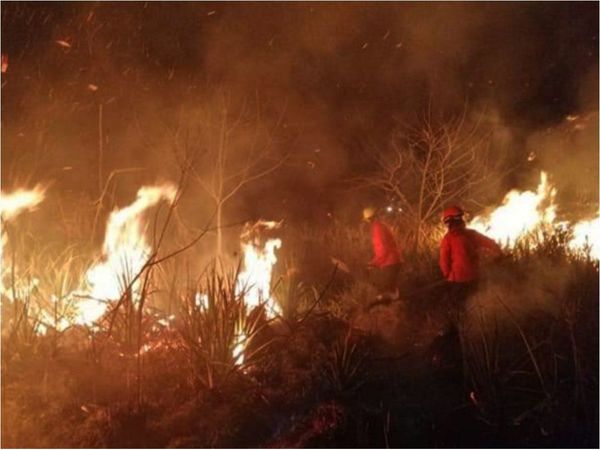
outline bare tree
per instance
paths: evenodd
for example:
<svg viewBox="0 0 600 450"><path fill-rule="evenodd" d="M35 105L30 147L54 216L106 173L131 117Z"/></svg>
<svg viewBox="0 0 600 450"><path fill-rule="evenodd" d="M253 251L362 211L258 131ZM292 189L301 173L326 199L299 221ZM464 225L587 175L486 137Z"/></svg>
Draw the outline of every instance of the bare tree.
<svg viewBox="0 0 600 450"><path fill-rule="evenodd" d="M384 192L400 206L410 235L417 247L424 243L432 225L438 222L440 211L450 203L459 203L467 206L476 204L486 193L490 180L500 176L504 158L502 150L493 146L493 129L483 125L481 121L468 119L465 108L463 114L444 120L433 120L430 114L421 120L418 126L399 124L392 134L388 148L374 150L377 169L362 180L365 184Z"/></svg>
<svg viewBox="0 0 600 450"><path fill-rule="evenodd" d="M288 157L274 150L274 133L282 124L283 113L269 120L263 117L259 96L252 100L234 98L231 93L221 93L206 107L197 107L194 111L186 110L180 119L173 140L176 146L176 152L186 160L191 162L193 176L214 204L216 227L216 254L221 255L223 251L223 227L226 205L248 185L267 176L279 168Z"/></svg>

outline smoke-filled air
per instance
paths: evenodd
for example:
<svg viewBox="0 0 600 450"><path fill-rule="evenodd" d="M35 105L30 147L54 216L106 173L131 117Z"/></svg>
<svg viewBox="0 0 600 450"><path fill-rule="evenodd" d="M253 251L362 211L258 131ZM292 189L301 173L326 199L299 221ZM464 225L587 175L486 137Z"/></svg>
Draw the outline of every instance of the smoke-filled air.
<svg viewBox="0 0 600 450"><path fill-rule="evenodd" d="M598 2L58 2L3 2L1 8L1 446L20 448L315 448L598 447L598 311L600 265Z"/></svg>

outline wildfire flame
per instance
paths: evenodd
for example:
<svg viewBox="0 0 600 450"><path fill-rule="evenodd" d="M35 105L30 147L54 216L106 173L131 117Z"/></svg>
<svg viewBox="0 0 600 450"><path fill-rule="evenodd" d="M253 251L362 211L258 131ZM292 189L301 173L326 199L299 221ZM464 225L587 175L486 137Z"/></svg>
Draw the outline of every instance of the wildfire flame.
<svg viewBox="0 0 600 450"><path fill-rule="evenodd" d="M573 227L573 237L569 243L570 250L576 251L589 248L590 254L593 258L600 260L600 212L599 216L591 220L577 222Z"/></svg>
<svg viewBox="0 0 600 450"><path fill-rule="evenodd" d="M540 180L536 192L512 190L505 196L501 206L495 209L490 214L475 217L470 223L470 227L485 234L511 249L519 240L529 236L534 236L542 231L552 233L555 227L566 226L568 222L558 222L557 219L555 199L557 191L549 182L547 173L542 171L540 175ZM575 253L589 247L591 257L600 259L600 214L597 218L577 222L572 224L573 237L568 243L569 249Z"/></svg>
<svg viewBox="0 0 600 450"><path fill-rule="evenodd" d="M260 242L260 229L274 229L279 227L280 223L275 222L260 221L248 228L241 234L243 258L243 270L238 276L236 287L236 294L243 296L245 303L250 310L262 304L264 305L267 318L272 318L281 313L281 309L271 294L272 271L277 259L275 251L281 247L282 243L281 239L268 239L262 248ZM240 365L244 363L247 336L243 331L239 331L236 336L236 342L233 352L233 357L235 364Z"/></svg>
<svg viewBox="0 0 600 450"><path fill-rule="evenodd" d="M70 327L73 324L65 317L56 317L50 312L40 307L37 312L38 316L38 321L36 325L36 331L38 334L45 335L47 332L49 327L48 324L51 324L52 328L59 332L63 331ZM56 295L51 295L51 302L53 306L60 301Z"/></svg>
<svg viewBox="0 0 600 450"><path fill-rule="evenodd" d="M130 205L124 208L113 211L108 219L103 248L103 253L101 261L89 269L86 274L86 279L90 287L89 291L79 296L84 298L78 304L79 313L76 322L80 324L91 325L103 315L108 305L107 301L119 299L131 283L131 295L134 300L139 294L140 284L139 280L132 284L133 279L142 269L151 254L152 248L145 238L145 224L142 218L143 213L149 208L164 200L171 202L175 199L176 191L172 185L164 185L155 187L143 187L139 189L136 200Z"/></svg>
<svg viewBox="0 0 600 450"><path fill-rule="evenodd" d="M243 269L238 275L235 287L235 294L242 298L249 311L258 306L264 305L267 318L272 318L281 313L281 309L271 294L272 271L277 259L275 251L281 247L282 241L278 239L269 239L261 246L260 232L264 229L274 229L279 227L280 223L261 220L250 226L246 227L240 237L243 256ZM232 354L233 360L236 365L243 365L245 358L245 351L248 338L242 323L236 324L235 339ZM195 303L198 308L206 311L209 307L208 296L204 293L196 292L195 297Z"/></svg>
<svg viewBox="0 0 600 450"><path fill-rule="evenodd" d="M539 185L536 192L512 190L504 197L503 204L486 216L477 216L470 223L471 228L484 233L495 240L509 247L513 247L517 241L528 234L532 234L550 224L556 219L556 208L554 201L556 189L549 184L546 172L541 172Z"/></svg>
<svg viewBox="0 0 600 450"><path fill-rule="evenodd" d="M32 211L45 199L45 189L38 185L31 190L19 189L11 193L6 193L2 192L0 196L0 213L2 225L6 222L14 220L17 216L26 211ZM7 296L11 301L15 301L13 297L17 296L26 295L33 290L38 283L36 278L25 280L16 279L13 283L13 287L15 292L11 292L4 287L3 279L8 270L10 262L5 260L4 253L4 247L7 241L7 237L3 229L0 241L0 258L2 262L2 275L0 281L0 294Z"/></svg>
<svg viewBox="0 0 600 450"><path fill-rule="evenodd" d="M268 318L272 318L281 313L281 309L270 293L273 267L277 261L275 251L281 247L282 243L281 239L268 239L261 249L258 234L254 232L260 227L271 229L278 227L280 223L260 221L242 234L243 270L238 277L236 288L237 293L244 296L245 303L251 309L264 303L266 312Z"/></svg>
<svg viewBox="0 0 600 450"><path fill-rule="evenodd" d="M236 336L236 342L232 354L235 364L240 365L244 364L244 351L245 349L247 336L243 331L239 331Z"/></svg>
<svg viewBox="0 0 600 450"><path fill-rule="evenodd" d="M30 211L35 209L45 198L45 189L38 185L31 190L19 189L11 193L6 193L2 192L0 196L0 213L3 220L11 220L26 210Z"/></svg>

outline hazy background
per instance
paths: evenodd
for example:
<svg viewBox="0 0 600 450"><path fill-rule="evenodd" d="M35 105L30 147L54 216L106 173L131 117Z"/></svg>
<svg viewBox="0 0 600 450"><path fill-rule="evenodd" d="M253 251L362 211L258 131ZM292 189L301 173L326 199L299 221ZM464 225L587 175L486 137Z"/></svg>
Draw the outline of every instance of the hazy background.
<svg viewBox="0 0 600 450"><path fill-rule="evenodd" d="M499 184L498 200L512 187L534 187L541 167L547 170L570 201L598 202L598 4L594 2L462 3L256 3L110 3L73 3L18 2L2 4L2 53L8 56L8 71L2 75L2 190L43 182L51 185L44 214L76 222L78 204L92 205L99 195L98 154L98 111L103 104L103 177L115 169L136 168L133 172L118 176L114 199L121 205L131 200L139 185L177 178L171 131L178 125L193 129L195 108L215 109L216 93L226 92L239 104L260 105L260 123L274 130L271 156L290 155L285 165L269 177L248 186L227 208L227 221L261 217L316 224L336 214L346 218L356 214L375 194L354 189L349 180L368 171L373 162L368 149L385 146L396 121L413 123L430 108L436 113L451 114L464 109L484 115L509 150L512 170ZM210 205L202 190L192 182L186 195L186 217L198 227L209 215ZM236 142L235 154L245 152L244 136Z"/></svg>

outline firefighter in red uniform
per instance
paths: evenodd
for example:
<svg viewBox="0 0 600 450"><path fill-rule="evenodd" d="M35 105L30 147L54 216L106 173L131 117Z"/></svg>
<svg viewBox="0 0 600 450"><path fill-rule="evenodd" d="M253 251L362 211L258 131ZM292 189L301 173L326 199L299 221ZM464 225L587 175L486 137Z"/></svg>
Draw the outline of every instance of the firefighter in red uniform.
<svg viewBox="0 0 600 450"><path fill-rule="evenodd" d="M390 229L379 218L377 212L374 208L369 207L363 210L363 219L367 222L371 224L371 236L374 255L368 266L377 268L380 272L381 276L380 294L377 299L387 298L396 299L399 297L398 280L399 273L402 260L400 252L393 235Z"/></svg>
<svg viewBox="0 0 600 450"><path fill-rule="evenodd" d="M463 218L464 212L459 206L452 206L444 210L442 219L448 230L441 243L439 264L443 275L447 282L447 295L449 318L454 329L468 297L476 290L479 278L479 258L481 251L486 252L496 258L502 256L502 251L499 245L493 240L472 229L467 228Z"/></svg>

